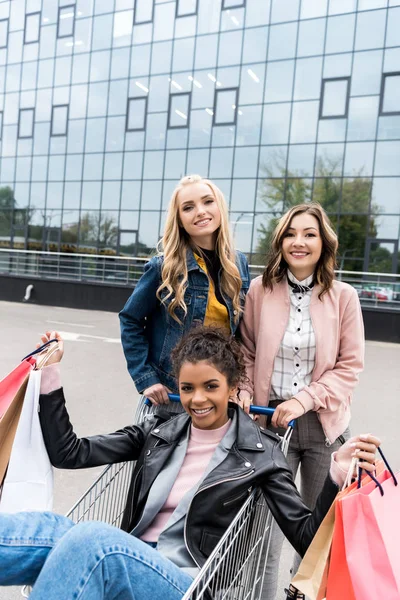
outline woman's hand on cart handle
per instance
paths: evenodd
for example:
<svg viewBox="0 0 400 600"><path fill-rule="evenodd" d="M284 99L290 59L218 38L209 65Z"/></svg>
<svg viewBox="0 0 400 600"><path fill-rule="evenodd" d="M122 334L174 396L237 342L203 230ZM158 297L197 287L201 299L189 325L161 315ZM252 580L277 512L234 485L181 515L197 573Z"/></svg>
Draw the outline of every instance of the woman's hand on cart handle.
<svg viewBox="0 0 400 600"><path fill-rule="evenodd" d="M47 366L53 364L59 363L63 357L64 351L64 344L63 340L61 336L58 332L54 331L52 332L48 331L41 335L41 342L36 345L36 348L38 348L50 340L56 339L58 343L58 349L54 352L46 363ZM51 343L43 352L45 353L51 350L54 347Z"/></svg>
<svg viewBox="0 0 400 600"><path fill-rule="evenodd" d="M343 471L348 471L351 464L352 458L357 457L359 460L359 467L369 472L375 471L376 451L381 444L380 439L370 434L360 434L362 435L352 437L340 447L337 452L335 460Z"/></svg>
<svg viewBox="0 0 400 600"><path fill-rule="evenodd" d="M143 396L149 399L152 404L155 405L164 404L168 404L169 402L168 394L170 393L170 390L165 386L160 383L158 383L146 388L143 392Z"/></svg>
<svg viewBox="0 0 400 600"><path fill-rule="evenodd" d="M277 406L271 421L271 425L276 428L288 428L290 422L302 416L306 412L302 404L295 398L291 399L283 402Z"/></svg>

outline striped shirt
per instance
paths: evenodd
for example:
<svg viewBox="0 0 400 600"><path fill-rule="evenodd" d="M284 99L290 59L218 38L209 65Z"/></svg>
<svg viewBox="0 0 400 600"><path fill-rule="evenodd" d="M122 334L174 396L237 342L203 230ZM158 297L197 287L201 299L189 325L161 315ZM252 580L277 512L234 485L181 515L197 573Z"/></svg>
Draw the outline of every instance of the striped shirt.
<svg viewBox="0 0 400 600"><path fill-rule="evenodd" d="M271 382L270 400L289 400L306 386L310 384L315 363L315 337L310 314L310 305L312 290L301 293L295 293L288 283L289 288L290 306L289 320L275 360ZM313 274L303 281L299 282L289 270L288 277L294 284L308 286L312 284Z"/></svg>

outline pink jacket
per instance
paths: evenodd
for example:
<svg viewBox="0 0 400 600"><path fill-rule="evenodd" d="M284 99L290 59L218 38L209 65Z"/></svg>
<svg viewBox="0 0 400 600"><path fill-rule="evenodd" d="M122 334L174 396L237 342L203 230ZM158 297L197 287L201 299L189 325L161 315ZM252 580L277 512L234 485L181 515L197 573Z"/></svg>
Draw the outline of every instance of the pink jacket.
<svg viewBox="0 0 400 600"><path fill-rule="evenodd" d="M310 312L316 340L316 357L311 383L294 396L303 406L306 412L313 410L317 412L324 431L327 443L333 443L346 429L350 420L350 404L353 390L358 380L358 374L363 370L364 352L364 331L362 314L356 290L349 285L335 280L331 289L319 301L318 296L321 287L316 285L313 289L310 305ZM290 307L288 284L285 280L275 285L272 292L263 288L261 275L252 281L246 299L244 314L241 323L241 333L247 371L256 404L266 406L269 402L271 376L273 371L275 358L288 323Z"/></svg>

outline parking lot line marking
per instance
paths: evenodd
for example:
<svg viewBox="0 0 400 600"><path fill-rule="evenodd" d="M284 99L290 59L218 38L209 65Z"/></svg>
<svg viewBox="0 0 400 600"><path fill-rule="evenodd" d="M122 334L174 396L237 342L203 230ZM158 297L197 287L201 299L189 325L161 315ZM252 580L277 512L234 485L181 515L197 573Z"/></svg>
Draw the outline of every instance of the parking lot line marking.
<svg viewBox="0 0 400 600"><path fill-rule="evenodd" d="M63 325L79 327L88 328L93 328L96 326L94 325L81 324L64 322L53 320L47 320L46 322L48 323L59 324Z"/></svg>
<svg viewBox="0 0 400 600"><path fill-rule="evenodd" d="M115 343L119 344L121 343L119 338L109 338L105 336L98 336L81 333L61 331L57 332L60 334L64 341L73 341L90 343L93 340L99 340L103 342L110 343Z"/></svg>

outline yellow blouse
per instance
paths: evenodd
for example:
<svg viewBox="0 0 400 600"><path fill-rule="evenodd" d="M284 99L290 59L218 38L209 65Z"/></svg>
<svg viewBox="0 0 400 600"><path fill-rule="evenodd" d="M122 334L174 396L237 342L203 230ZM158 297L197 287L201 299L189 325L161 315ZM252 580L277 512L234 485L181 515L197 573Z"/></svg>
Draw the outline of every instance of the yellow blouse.
<svg viewBox="0 0 400 600"><path fill-rule="evenodd" d="M215 294L215 287L212 279L209 275L209 289L207 301L207 306L204 321L204 326L217 326L230 331L229 314L225 305L219 302ZM203 258L194 253L196 261L200 268L208 275L206 264Z"/></svg>

